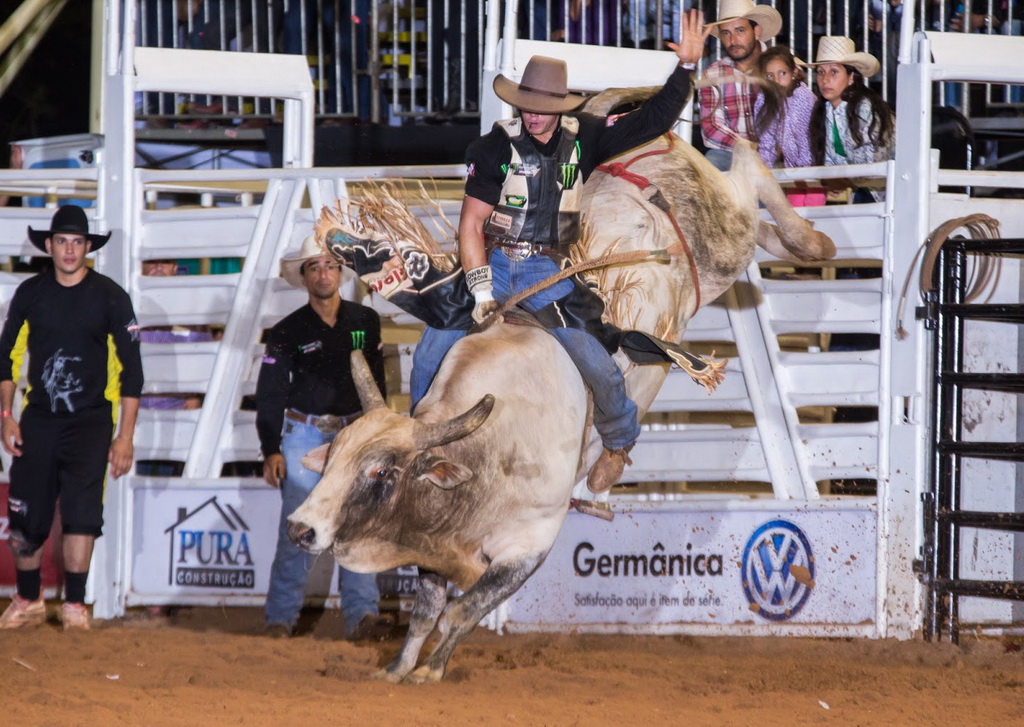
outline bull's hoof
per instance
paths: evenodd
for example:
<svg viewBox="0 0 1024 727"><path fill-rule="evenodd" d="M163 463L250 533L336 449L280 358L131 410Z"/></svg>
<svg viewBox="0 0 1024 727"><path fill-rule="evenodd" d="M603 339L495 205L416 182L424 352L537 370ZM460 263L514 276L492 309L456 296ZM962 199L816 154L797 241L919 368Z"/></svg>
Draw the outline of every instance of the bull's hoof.
<svg viewBox="0 0 1024 727"><path fill-rule="evenodd" d="M425 666L421 666L409 674L404 681L405 683L418 685L434 683L440 683L444 673L443 670L435 669Z"/></svg>
<svg viewBox="0 0 1024 727"><path fill-rule="evenodd" d="M384 681L395 684L400 683L403 679L404 675L384 669L382 669L375 672L371 675L374 680Z"/></svg>

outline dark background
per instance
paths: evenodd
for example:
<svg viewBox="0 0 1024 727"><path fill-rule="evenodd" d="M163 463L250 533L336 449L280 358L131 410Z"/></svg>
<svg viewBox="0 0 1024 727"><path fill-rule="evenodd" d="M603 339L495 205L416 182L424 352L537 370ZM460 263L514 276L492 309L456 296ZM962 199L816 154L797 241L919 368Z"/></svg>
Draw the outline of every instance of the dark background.
<svg viewBox="0 0 1024 727"><path fill-rule="evenodd" d="M0 100L0 166L7 167L9 162L8 143L14 140L88 132L90 67L91 3L86 0L72 0L67 3L6 92ZM0 0L0 22L5 21L20 4L22 0Z"/></svg>
<svg viewBox="0 0 1024 727"><path fill-rule="evenodd" d="M0 97L0 169L9 167L8 143L19 140L89 132L90 41L91 3L87 0L69 0L5 94ZM452 125L405 127L317 127L314 162L318 166L341 166L375 164L429 164L461 162L465 146L478 135L476 122ZM266 129L266 146L274 163L280 165L281 129L272 126ZM6 20L23 0L0 0L0 23Z"/></svg>

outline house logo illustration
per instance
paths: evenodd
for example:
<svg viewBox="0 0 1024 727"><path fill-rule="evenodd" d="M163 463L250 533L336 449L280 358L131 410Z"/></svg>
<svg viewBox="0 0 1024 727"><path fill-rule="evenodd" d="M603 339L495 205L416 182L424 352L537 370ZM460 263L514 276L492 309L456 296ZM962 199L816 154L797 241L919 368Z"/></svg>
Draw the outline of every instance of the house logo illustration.
<svg viewBox="0 0 1024 727"><path fill-rule="evenodd" d="M185 587L237 589L253 589L255 585L255 570L249 542L249 526L231 504L221 503L215 495L191 511L179 506L176 521L164 531L169 537L169 559L168 584Z"/></svg>

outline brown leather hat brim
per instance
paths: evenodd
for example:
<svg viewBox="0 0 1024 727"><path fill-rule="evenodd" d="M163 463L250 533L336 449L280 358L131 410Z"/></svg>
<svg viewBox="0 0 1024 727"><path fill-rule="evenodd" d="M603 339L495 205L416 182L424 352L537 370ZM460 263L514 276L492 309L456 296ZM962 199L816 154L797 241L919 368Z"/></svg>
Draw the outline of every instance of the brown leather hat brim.
<svg viewBox="0 0 1024 727"><path fill-rule="evenodd" d="M530 113L547 114L560 114L575 110L586 100L583 96L569 93L564 96L556 96L521 90L518 83L512 81L502 75L497 75L492 84L495 93L499 98L517 109Z"/></svg>

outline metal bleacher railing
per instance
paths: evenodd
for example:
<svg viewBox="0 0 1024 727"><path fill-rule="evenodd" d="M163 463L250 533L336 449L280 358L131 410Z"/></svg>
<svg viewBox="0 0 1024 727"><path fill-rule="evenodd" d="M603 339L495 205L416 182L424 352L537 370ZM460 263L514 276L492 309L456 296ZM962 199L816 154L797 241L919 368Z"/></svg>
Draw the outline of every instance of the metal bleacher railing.
<svg viewBox="0 0 1024 727"><path fill-rule="evenodd" d="M138 46L301 54L307 58L314 81L318 119L343 123L347 120L400 123L409 118L431 121L478 118L485 18L500 16L481 0L199 0L138 0ZM680 12L696 6L710 19L717 17L718 0L522 0L518 4L518 38L656 49L678 36ZM882 69L873 81L890 103L894 103L902 0L770 0L783 16L784 26L774 42L789 45L800 58L809 59L820 35L845 35L881 60ZM147 92L141 96L137 115L151 126L192 128L212 123L259 126L278 115L274 99ZM915 3L915 29L1010 35L1021 34L1022 0L972 0L965 23L962 2L921 0ZM1024 88L987 83L983 93L966 93L967 84L947 83L938 98L940 104L954 107L968 117L987 116L1024 107ZM710 41L708 63L722 54L718 42Z"/></svg>

